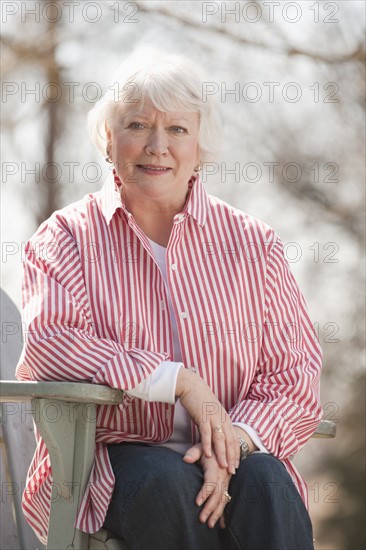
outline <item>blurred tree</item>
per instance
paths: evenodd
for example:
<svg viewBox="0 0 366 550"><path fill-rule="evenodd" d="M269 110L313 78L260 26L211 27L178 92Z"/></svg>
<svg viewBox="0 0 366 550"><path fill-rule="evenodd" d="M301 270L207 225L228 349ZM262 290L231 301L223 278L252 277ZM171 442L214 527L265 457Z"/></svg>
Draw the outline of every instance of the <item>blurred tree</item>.
<svg viewBox="0 0 366 550"><path fill-rule="evenodd" d="M333 5L339 8L338 24L285 24L278 16L272 23L264 15L269 12L258 2L263 17L254 25L229 15L224 25L219 14L203 23L201 2L136 2L138 25L124 23L131 2L104 1L99 4L104 11L100 21L87 25L77 14L73 23L52 16L52 11L64 3L49 2L48 21L19 23L3 33L3 76L16 79L19 68L28 68L30 81L33 71L47 88L48 95L39 108L30 101L17 119L17 104L9 102L4 121L10 159L28 158L26 151L13 144L14 135L28 122L41 120L45 146L36 153L42 162L41 181L25 191L17 175L10 181L23 201L22 211L31 210L32 224L18 239L23 239L56 209L70 202L70 197L84 194L84 177L70 183L63 175L63 187L55 183L56 162L73 154L73 162L95 157L86 144L85 117L90 104L83 100L76 108L65 100L65 93L55 102L55 95L66 79L79 83L100 77L102 86L108 86L108 64L117 66L129 51L144 40L203 59L207 72L215 83L232 85L237 82L300 81L304 92L311 90L311 100L294 104L284 102L279 91L273 103L263 101L222 101L225 122L223 159L230 169L236 161L258 163L263 170L263 159L282 167L291 160L302 167L302 180L290 182L279 168L273 181L234 181L220 172L206 181L209 191L270 223L287 241L302 240L303 261L292 265L301 280L312 310L318 316L319 334L324 352L323 397L338 406L338 438L335 447L322 442L318 472L328 472L340 487L342 498L332 515L317 527L319 544L330 540L339 548L354 550L365 547L364 522L362 515L362 461L364 426L360 415L364 398L361 374L364 342L363 287L364 236L365 58L364 20L354 2L332 3L327 2L301 3L304 12L307 5L317 6L324 17ZM320 245L334 243L339 247L336 264L306 256L315 240ZM329 104L324 98L331 90L327 89L317 102L313 99L314 83L338 85L339 93L335 102ZM71 56L60 55L68 44L76 52L75 43L81 45L80 61L75 63ZM333 340L326 328L330 321L339 328ZM110 24L117 9L121 10L117 24ZM314 169L316 165L324 172L316 180ZM333 168L338 169L333 181L327 179ZM66 133L66 121L72 118L71 131ZM8 266L10 280L15 277Z"/></svg>
<svg viewBox="0 0 366 550"><path fill-rule="evenodd" d="M321 467L327 471L328 478L337 480L339 500L337 514L326 518L320 525L320 530L318 534L319 539L324 538L333 542L335 548L340 548L344 550L364 550L366 546L366 493L365 489L366 485L365 442L364 438L365 430L365 374L361 373L353 379L349 389L349 402L343 412L341 421L343 425L342 432L343 436L342 440L338 440L335 448L333 445L333 455L321 461Z"/></svg>
<svg viewBox="0 0 366 550"><path fill-rule="evenodd" d="M28 209L30 204L30 196L37 198L31 202L35 219L35 226L39 225L60 207L60 198L59 185L55 184L57 180L58 168L56 160L56 147L62 137L68 105L59 94L62 88L63 78L62 68L57 60L57 49L59 45L61 35L58 29L58 0L54 2L47 2L47 19L38 21L34 26L38 32L37 41L23 33L19 39L19 32L15 36L2 35L1 40L5 52L2 67L2 79L9 78L13 71L32 68L36 74L40 75L39 82L35 82L40 85L36 90L35 110L32 117L43 120L43 158L40 164L40 169L36 168L36 175L31 194L22 195L25 209ZM14 118L18 113L9 111L9 118L6 124L11 132L20 123ZM16 160L20 162L21 158Z"/></svg>

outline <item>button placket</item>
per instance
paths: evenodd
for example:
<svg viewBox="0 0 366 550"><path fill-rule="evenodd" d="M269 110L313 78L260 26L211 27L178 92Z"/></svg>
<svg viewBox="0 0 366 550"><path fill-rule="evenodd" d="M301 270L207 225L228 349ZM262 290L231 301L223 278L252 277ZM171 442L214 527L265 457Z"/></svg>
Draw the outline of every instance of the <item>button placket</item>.
<svg viewBox="0 0 366 550"><path fill-rule="evenodd" d="M180 223L185 220L186 214L180 214L174 220L174 224L172 229L172 233L175 232L175 235L172 234L170 238L174 245L168 249L166 258L167 262L167 284L174 288L176 283L179 270L180 267L175 258L175 249L177 246L177 236L181 237L181 231L183 227ZM181 345L182 339L182 335L184 332L184 324L183 320L187 318L188 316L187 312L180 309L184 304L175 303L173 298L174 294L170 288L170 292L172 299L173 311L175 311L178 331L178 337ZM179 323L180 318L183 322ZM169 261L171 262L169 266Z"/></svg>
<svg viewBox="0 0 366 550"><path fill-rule="evenodd" d="M181 311L180 310L179 315L181 319L186 319L188 316L186 311ZM172 271L177 271L178 266L177 265L176 263L172 263L171 266L170 265Z"/></svg>

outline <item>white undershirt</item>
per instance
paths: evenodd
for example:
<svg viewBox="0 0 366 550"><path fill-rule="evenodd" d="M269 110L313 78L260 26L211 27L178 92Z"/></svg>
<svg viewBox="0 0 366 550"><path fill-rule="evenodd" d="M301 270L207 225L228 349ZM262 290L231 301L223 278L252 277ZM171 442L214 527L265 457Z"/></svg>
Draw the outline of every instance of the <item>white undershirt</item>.
<svg viewBox="0 0 366 550"><path fill-rule="evenodd" d="M149 401L157 401L175 404L174 424L172 436L168 441L158 445L168 447L177 452L184 454L191 445L191 427L190 418L187 412L181 404L175 397L176 382L179 370L183 367L181 350L176 319L172 304L171 297L167 283L166 266L166 248L149 239L157 262L165 282L170 316L172 324L173 338L174 361L163 361L155 371L134 388L126 392L128 395ZM261 452L268 453L256 431L251 427L243 423L236 422L232 424L239 426L246 431Z"/></svg>

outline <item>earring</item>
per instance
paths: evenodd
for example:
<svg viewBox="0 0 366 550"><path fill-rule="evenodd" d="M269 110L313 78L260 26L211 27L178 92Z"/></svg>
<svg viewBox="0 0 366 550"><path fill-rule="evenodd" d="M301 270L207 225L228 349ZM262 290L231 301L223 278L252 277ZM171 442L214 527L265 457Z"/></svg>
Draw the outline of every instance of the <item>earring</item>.
<svg viewBox="0 0 366 550"><path fill-rule="evenodd" d="M106 151L107 156L105 157L105 161L108 163L113 164L113 160L110 158L110 154L109 149L110 145L111 145L109 141Z"/></svg>
<svg viewBox="0 0 366 550"><path fill-rule="evenodd" d="M200 172L202 168L201 164L199 164L194 168L194 172L198 173L199 172Z"/></svg>
<svg viewBox="0 0 366 550"><path fill-rule="evenodd" d="M110 154L108 150L106 151L107 155L105 158L105 161L108 163L113 164L113 160L110 158Z"/></svg>

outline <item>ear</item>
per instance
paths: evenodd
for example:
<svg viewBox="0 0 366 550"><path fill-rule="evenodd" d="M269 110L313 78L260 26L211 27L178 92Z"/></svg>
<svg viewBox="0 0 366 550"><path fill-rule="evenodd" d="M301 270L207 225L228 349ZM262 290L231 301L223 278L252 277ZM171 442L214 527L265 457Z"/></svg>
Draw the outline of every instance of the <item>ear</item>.
<svg viewBox="0 0 366 550"><path fill-rule="evenodd" d="M199 165L200 163L201 165L201 152L199 144L197 144L197 148L196 161L195 166Z"/></svg>
<svg viewBox="0 0 366 550"><path fill-rule="evenodd" d="M111 131L107 124L106 120L105 123L105 130L106 134L107 142L110 141L111 141Z"/></svg>

